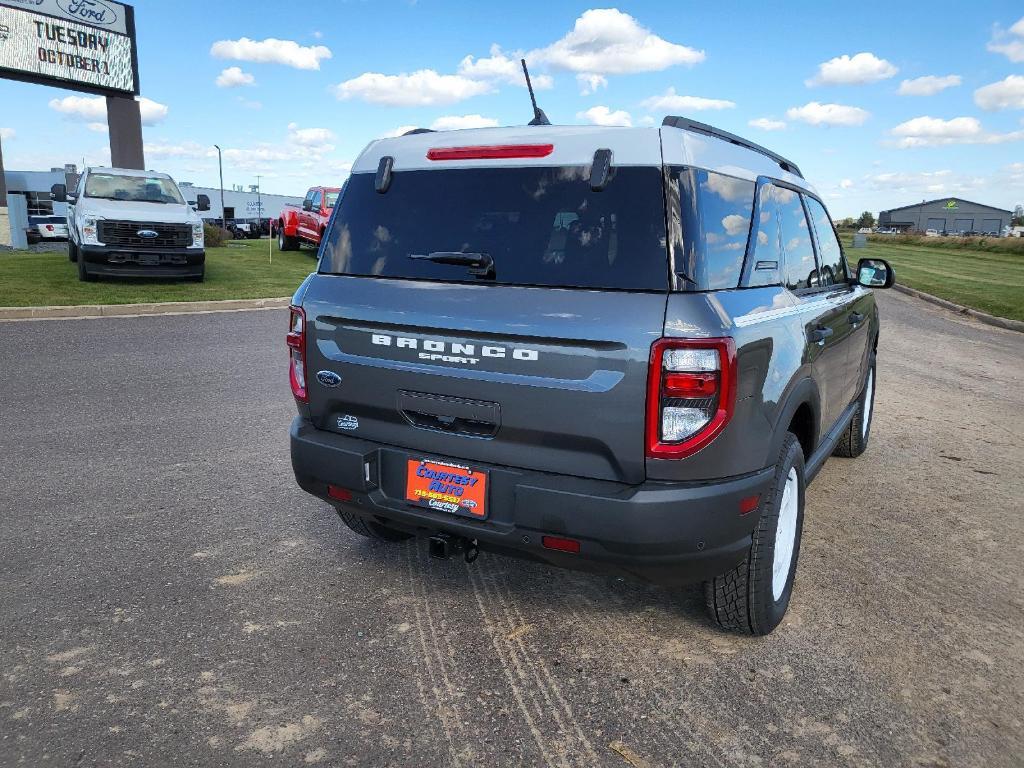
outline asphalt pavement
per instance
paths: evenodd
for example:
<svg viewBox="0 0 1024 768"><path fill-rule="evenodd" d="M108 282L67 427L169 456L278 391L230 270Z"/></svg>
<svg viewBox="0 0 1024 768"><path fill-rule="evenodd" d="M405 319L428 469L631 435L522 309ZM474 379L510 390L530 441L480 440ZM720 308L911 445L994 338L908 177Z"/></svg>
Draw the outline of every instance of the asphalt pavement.
<svg viewBox="0 0 1024 768"><path fill-rule="evenodd" d="M429 560L424 544L377 545L351 534L328 506L298 491L291 474L286 431L295 410L285 380L284 311L0 323L0 766L505 765L600 766L1020 766L1024 743L1024 335L978 324L906 296L880 295L883 324L872 444L860 460L831 459L809 490L804 540L791 613L772 637L751 639L724 634L706 621L699 587L671 591L484 554L474 565Z"/></svg>

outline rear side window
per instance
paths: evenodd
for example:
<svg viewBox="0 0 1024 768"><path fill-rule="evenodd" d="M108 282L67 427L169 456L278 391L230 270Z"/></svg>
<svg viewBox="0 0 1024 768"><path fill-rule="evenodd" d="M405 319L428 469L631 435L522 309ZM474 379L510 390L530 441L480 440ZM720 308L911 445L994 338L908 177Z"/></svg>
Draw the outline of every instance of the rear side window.
<svg viewBox="0 0 1024 768"><path fill-rule="evenodd" d="M817 287L819 280L811 233L801 200L801 196L793 190L773 184L764 184L759 191L759 216L757 240L754 251L753 268L748 286L776 284L781 273L781 280L791 291Z"/></svg>
<svg viewBox="0 0 1024 768"><path fill-rule="evenodd" d="M842 251L829 216L822 204L814 198L805 197L805 201L815 229L819 250L818 256L821 267L821 281L824 286L847 283L848 274Z"/></svg>
<svg viewBox="0 0 1024 768"><path fill-rule="evenodd" d="M496 284L665 291L669 287L662 170L657 167L617 167L608 185L600 192L590 190L590 166L570 167L478 168L395 172L386 194L375 192L373 173L353 174L339 202L322 251L320 273ZM494 262L494 278L486 281L472 275L467 267L409 257L444 253L487 254Z"/></svg>
<svg viewBox="0 0 1024 768"><path fill-rule="evenodd" d="M703 169L673 169L670 179L678 188L682 249L675 254L676 270L694 283L697 290L714 290L736 288L739 283L743 265L743 259L750 231L755 189L754 182L704 170ZM673 210L677 203L671 200Z"/></svg>
<svg viewBox="0 0 1024 768"><path fill-rule="evenodd" d="M750 273L746 285L751 287L780 284L784 260L784 246L782 222L781 199L779 192L789 192L770 184L763 184L758 192L758 219L756 223L756 237L752 254Z"/></svg>

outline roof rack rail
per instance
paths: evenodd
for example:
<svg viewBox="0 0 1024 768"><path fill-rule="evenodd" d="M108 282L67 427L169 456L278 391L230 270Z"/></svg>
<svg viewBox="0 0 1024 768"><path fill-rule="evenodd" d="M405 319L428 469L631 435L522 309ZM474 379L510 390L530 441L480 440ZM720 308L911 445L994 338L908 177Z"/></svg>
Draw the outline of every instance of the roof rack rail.
<svg viewBox="0 0 1024 768"><path fill-rule="evenodd" d="M408 130L400 135L405 136L436 132L433 129L419 127Z"/></svg>
<svg viewBox="0 0 1024 768"><path fill-rule="evenodd" d="M680 116L667 116L663 119L662 126L673 127L714 137L751 150L771 158L784 170L797 176L804 178L802 173L796 164L780 155L758 144L713 126Z"/></svg>

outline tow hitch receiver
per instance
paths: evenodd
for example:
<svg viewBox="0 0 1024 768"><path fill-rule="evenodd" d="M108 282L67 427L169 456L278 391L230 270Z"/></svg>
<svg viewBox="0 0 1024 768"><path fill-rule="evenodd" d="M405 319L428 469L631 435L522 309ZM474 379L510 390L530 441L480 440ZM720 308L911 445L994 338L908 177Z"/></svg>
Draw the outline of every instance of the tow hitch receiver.
<svg viewBox="0 0 1024 768"><path fill-rule="evenodd" d="M431 557L446 560L459 553L463 553L466 563L472 563L477 559L479 552L477 541L441 533L429 537L429 553Z"/></svg>

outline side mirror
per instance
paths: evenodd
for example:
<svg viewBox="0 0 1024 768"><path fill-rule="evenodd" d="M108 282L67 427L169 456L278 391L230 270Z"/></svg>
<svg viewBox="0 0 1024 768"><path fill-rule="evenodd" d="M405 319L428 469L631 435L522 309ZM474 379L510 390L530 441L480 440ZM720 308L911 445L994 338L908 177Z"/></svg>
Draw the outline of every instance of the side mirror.
<svg viewBox="0 0 1024 768"><path fill-rule="evenodd" d="M856 283L867 288L890 288L895 282L895 271L887 261L879 259L862 259L858 261Z"/></svg>
<svg viewBox="0 0 1024 768"><path fill-rule="evenodd" d="M306 198L303 202L302 207L303 211L309 212L313 210L312 201Z"/></svg>
<svg viewBox="0 0 1024 768"><path fill-rule="evenodd" d="M201 212L205 212L210 210L210 200L208 196L204 194L199 194L197 197L197 210Z"/></svg>
<svg viewBox="0 0 1024 768"><path fill-rule="evenodd" d="M66 185L62 184L54 184L51 188L51 199L57 202L66 203L68 199Z"/></svg>

